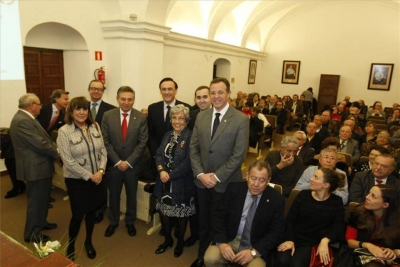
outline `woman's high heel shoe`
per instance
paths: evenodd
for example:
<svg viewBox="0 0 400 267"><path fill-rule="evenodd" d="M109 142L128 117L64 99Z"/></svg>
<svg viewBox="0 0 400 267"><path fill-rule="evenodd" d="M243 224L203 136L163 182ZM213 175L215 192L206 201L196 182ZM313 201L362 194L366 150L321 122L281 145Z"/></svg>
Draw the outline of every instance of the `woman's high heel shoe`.
<svg viewBox="0 0 400 267"><path fill-rule="evenodd" d="M160 246L156 249L155 254L160 254L165 252L167 248L168 247L172 247L173 245L173 241L169 242L164 242L163 244L159 245Z"/></svg>

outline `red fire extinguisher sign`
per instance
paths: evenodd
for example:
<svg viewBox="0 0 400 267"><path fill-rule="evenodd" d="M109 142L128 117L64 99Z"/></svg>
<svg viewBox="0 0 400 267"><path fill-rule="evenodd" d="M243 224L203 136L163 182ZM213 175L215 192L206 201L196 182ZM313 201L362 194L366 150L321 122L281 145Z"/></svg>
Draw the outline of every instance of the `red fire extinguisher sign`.
<svg viewBox="0 0 400 267"><path fill-rule="evenodd" d="M95 60L98 61L102 61L102 51L95 51Z"/></svg>

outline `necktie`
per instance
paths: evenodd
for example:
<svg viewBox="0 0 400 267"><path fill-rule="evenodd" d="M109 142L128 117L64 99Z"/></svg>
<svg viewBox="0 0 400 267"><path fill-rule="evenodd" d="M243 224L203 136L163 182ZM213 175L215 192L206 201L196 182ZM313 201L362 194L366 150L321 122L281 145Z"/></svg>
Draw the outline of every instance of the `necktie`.
<svg viewBox="0 0 400 267"><path fill-rule="evenodd" d="M245 224L243 230L239 247L239 251L249 248L251 246L250 242L250 238L251 230L252 223L257 206L257 197L256 195L252 195L252 197L253 199L248 211Z"/></svg>
<svg viewBox="0 0 400 267"><path fill-rule="evenodd" d="M98 104L99 103L92 103L91 114L94 121L95 119L97 114L96 107Z"/></svg>
<svg viewBox="0 0 400 267"><path fill-rule="evenodd" d="M53 127L57 120L59 116L59 112L57 111L55 111L55 114L52 119L47 129L48 130L49 130Z"/></svg>
<svg viewBox="0 0 400 267"><path fill-rule="evenodd" d="M379 185L383 183L383 181L379 179L376 179L376 183Z"/></svg>
<svg viewBox="0 0 400 267"><path fill-rule="evenodd" d="M293 105L293 113L296 113L297 102L294 102Z"/></svg>
<svg viewBox="0 0 400 267"><path fill-rule="evenodd" d="M128 114L126 113L121 114L124 116L122 123L121 129L122 135L122 139L124 143L126 139L127 129L127 120L126 118Z"/></svg>
<svg viewBox="0 0 400 267"><path fill-rule="evenodd" d="M215 117L216 116L213 123L212 134L212 139L220 123L219 115L220 117L221 113L220 113L215 113Z"/></svg>
<svg viewBox="0 0 400 267"><path fill-rule="evenodd" d="M168 105L167 108L167 112L165 118L165 123L167 130L168 130L172 129L170 117L170 114L171 106Z"/></svg>
<svg viewBox="0 0 400 267"><path fill-rule="evenodd" d="M340 150L339 148L340 151L344 148L345 144L345 142L341 141L340 142Z"/></svg>

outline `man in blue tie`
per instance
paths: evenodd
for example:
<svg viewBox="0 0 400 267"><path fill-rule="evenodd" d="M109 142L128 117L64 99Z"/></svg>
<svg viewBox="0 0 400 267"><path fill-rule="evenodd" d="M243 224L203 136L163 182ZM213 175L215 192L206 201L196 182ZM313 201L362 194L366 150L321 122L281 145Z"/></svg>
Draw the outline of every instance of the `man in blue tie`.
<svg viewBox="0 0 400 267"><path fill-rule="evenodd" d="M246 177L247 182L243 182L231 183L227 188L223 200L217 209L214 221L214 243L208 247L204 257L205 266L224 266L229 262L253 267L266 266L266 264L271 257L271 253L276 250L276 247L282 239L284 234L284 211L285 201L282 195L269 185L271 169L267 162L256 161L250 164L248 173Z"/></svg>

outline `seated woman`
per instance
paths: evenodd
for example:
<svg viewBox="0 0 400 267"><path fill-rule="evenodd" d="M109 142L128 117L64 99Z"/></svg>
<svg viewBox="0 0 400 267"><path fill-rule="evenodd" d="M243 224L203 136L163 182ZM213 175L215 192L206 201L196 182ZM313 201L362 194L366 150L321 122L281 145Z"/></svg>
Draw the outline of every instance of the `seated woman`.
<svg viewBox="0 0 400 267"><path fill-rule="evenodd" d="M189 145L192 132L186 126L189 119L189 109L181 104L179 104L170 109L171 124L174 129L166 133L156 153L155 160L159 175L156 180L155 188L153 193L157 199L156 207L159 211L162 226L165 238L165 242L156 249L155 253L158 254L164 253L167 248L173 246L173 240L171 236L171 217L176 217L178 224L178 231L177 244L174 251L174 256L178 257L183 253L184 239L188 217L195 215L195 199L196 189L193 178L189 155Z"/></svg>
<svg viewBox="0 0 400 267"><path fill-rule="evenodd" d="M331 120L334 120L339 122L339 125L342 121L342 117L340 116L338 107L334 105L335 106L332 106Z"/></svg>
<svg viewBox="0 0 400 267"><path fill-rule="evenodd" d="M382 107L383 107L381 102L379 101L375 101L372 107L368 111L366 116L367 120L369 116L374 116L385 117L385 113L383 111Z"/></svg>
<svg viewBox="0 0 400 267"><path fill-rule="evenodd" d="M376 132L376 126L375 122L371 121L367 121L365 125L365 133L361 135L361 136L359 140L359 148L361 149L362 144L369 142L376 142L377 137Z"/></svg>
<svg viewBox="0 0 400 267"><path fill-rule="evenodd" d="M340 146L340 143L338 139L334 137L327 137L321 144L321 150L328 148L335 150L337 152ZM344 155L342 154L337 154L337 162L341 162L346 163L346 159ZM315 157L313 158L318 160L320 158L320 154L318 154L314 156Z"/></svg>
<svg viewBox="0 0 400 267"><path fill-rule="evenodd" d="M328 243L338 242L345 234L344 213L342 200L339 196L332 194L338 187L344 187L344 180L342 176L333 170L326 168L322 168L317 170L311 179L310 190L302 190L297 196L292 205L285 222L285 231L286 241L278 246L278 251L275 265L281 267L289 266L294 267L300 267L309 266L312 247L318 245L318 255L325 264L330 263Z"/></svg>
<svg viewBox="0 0 400 267"><path fill-rule="evenodd" d="M396 159L398 154L398 150L394 149L390 144L390 136L388 132L384 130L384 131L379 132L379 133L375 142L369 142L365 143L361 146L360 153L361 156L368 156L370 149L373 145L378 145L383 147L389 150L389 154L395 158Z"/></svg>
<svg viewBox="0 0 400 267"><path fill-rule="evenodd" d="M346 233L346 238L348 245L351 249L362 248L367 249L372 256L358 256L357 260L362 264L357 266L373 267L382 266L393 266L392 263L400 264L400 221L399 202L398 195L395 189L385 184L381 184L372 187L369 194L366 197L365 203L361 204L352 211L349 220Z"/></svg>

